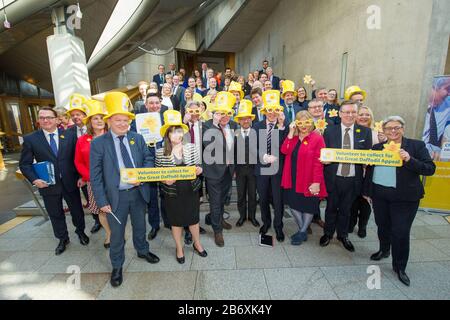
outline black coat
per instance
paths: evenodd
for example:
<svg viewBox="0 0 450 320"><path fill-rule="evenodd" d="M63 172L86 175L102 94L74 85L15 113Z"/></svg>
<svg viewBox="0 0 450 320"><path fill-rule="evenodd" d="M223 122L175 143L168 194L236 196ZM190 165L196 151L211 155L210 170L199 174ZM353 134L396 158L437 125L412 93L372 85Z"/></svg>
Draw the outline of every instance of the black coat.
<svg viewBox="0 0 450 320"><path fill-rule="evenodd" d="M417 201L424 197L424 188L421 180L421 176L431 176L435 173L436 167L427 150L424 141L403 138L401 148L408 152L411 158L409 162L404 162L402 167L396 167L396 198L400 201ZM374 166L368 166L366 170L366 174L364 182L363 195L368 196L373 196L373 176ZM373 150L383 150L384 143L373 145Z"/></svg>

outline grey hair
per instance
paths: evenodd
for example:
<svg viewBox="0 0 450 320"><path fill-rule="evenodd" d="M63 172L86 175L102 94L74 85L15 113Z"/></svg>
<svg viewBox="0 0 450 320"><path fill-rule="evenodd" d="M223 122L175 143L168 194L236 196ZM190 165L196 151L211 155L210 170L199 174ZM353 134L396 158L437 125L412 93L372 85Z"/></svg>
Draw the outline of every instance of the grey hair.
<svg viewBox="0 0 450 320"><path fill-rule="evenodd" d="M390 122L399 122L404 128L405 124L405 120L402 117L398 116L390 116L386 118L385 118L383 122L383 127L384 127Z"/></svg>
<svg viewBox="0 0 450 320"><path fill-rule="evenodd" d="M201 107L200 102L196 101L190 101L186 106L186 108L191 108L193 106L201 108L199 107Z"/></svg>

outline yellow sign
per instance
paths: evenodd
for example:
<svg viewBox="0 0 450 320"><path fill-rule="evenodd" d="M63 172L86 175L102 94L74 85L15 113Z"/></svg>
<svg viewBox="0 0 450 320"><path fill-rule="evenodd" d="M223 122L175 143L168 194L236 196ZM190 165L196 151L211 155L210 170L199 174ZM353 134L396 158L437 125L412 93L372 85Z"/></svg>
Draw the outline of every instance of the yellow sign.
<svg viewBox="0 0 450 320"><path fill-rule="evenodd" d="M435 209L439 210L450 211L450 199L449 195L450 175L450 162L435 162L436 167L436 171L434 175L430 177L426 177L424 186L425 190L425 195L420 204L421 208Z"/></svg>
<svg viewBox="0 0 450 320"><path fill-rule="evenodd" d="M121 182L126 183L133 184L139 182L153 182L169 180L192 180L196 178L196 166L187 166L185 167L178 167L156 168L147 168L125 169L121 169Z"/></svg>
<svg viewBox="0 0 450 320"><path fill-rule="evenodd" d="M350 163L357 164L378 165L383 166L402 167L403 163L398 152L383 151L365 150L334 149L323 148L321 151L320 161L327 162Z"/></svg>

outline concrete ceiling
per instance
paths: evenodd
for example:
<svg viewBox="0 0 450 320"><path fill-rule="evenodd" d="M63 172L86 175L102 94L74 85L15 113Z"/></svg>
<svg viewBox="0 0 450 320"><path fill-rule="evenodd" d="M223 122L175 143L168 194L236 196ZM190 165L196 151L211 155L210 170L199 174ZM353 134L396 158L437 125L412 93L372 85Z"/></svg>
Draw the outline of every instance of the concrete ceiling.
<svg viewBox="0 0 450 320"><path fill-rule="evenodd" d="M253 36L264 23L267 18L273 11L280 1L281 0L248 0L240 9L235 16L223 30L212 45L208 49L209 51L228 52L239 52L245 48Z"/></svg>

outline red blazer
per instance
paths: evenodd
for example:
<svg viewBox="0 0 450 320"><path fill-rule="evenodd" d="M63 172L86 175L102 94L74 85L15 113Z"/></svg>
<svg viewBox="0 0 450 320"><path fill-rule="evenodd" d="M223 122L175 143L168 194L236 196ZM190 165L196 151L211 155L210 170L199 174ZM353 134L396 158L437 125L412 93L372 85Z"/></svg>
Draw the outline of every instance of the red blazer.
<svg viewBox="0 0 450 320"><path fill-rule="evenodd" d="M90 146L92 139L93 139L91 135L86 134L78 138L75 151L75 158L74 160L75 166L81 177L83 181L88 182L90 181L90 173L89 175L90 165L89 161L90 153Z"/></svg>
<svg viewBox="0 0 450 320"><path fill-rule="evenodd" d="M322 163L319 161L321 148L325 148L325 143L323 137L317 133L313 131L301 142L299 138L295 136L292 139L286 138L281 148L281 152L286 156L283 169L281 186L285 189L292 189L292 170L291 166L292 160L292 153L299 142L303 144L298 152L295 191L302 194L307 197L313 197L309 190L310 185L313 183L320 183L320 192L318 196L322 199L327 197L327 193L324 178Z"/></svg>

